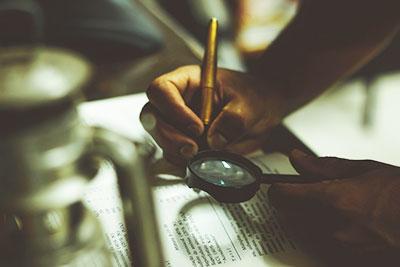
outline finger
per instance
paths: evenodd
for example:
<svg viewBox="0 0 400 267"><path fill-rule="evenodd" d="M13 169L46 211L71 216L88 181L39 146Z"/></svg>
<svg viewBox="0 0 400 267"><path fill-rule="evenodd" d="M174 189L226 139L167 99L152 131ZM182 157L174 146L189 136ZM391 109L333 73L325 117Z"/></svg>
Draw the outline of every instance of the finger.
<svg viewBox="0 0 400 267"><path fill-rule="evenodd" d="M347 187L335 184L342 182L330 181L326 182L313 184L275 184L271 186L268 192L271 203L277 210L279 214L283 214L286 218L290 218L288 225L292 223L295 225L295 229L305 231L310 228L313 233L318 232L319 235L332 236L333 232L345 226L349 220L337 205L340 199L341 194L348 194L343 189Z"/></svg>
<svg viewBox="0 0 400 267"><path fill-rule="evenodd" d="M157 109L162 116L182 131L187 132L194 136L198 136L201 135L204 129L202 122L198 116L188 107L187 102L193 93L199 88L200 78L200 70L199 66L187 66L179 68L174 71L163 75L159 77L152 82L147 90L147 95L150 101ZM188 97L185 103L184 94Z"/></svg>
<svg viewBox="0 0 400 267"><path fill-rule="evenodd" d="M245 135L248 130L254 125L255 119L258 114L252 114L247 105L237 99L236 101L229 102L222 110L215 119L211 125L208 132L207 136L207 140L211 148L216 149L220 149L224 148L229 144L233 143L241 137Z"/></svg>
<svg viewBox="0 0 400 267"><path fill-rule="evenodd" d="M313 207L316 205L320 205L332 207L337 203L341 196L352 192L352 187L347 187L347 180L330 180L316 183L296 184L286 184L278 183L271 186L268 192L270 200L274 206L278 208L291 209L297 209L308 206Z"/></svg>
<svg viewBox="0 0 400 267"><path fill-rule="evenodd" d="M238 154L247 154L252 152L260 148L264 144L266 139L267 139L267 135L263 134L265 135L255 136L246 136L246 138L242 138L236 142L226 146L225 149L229 151L231 151Z"/></svg>
<svg viewBox="0 0 400 267"><path fill-rule="evenodd" d="M333 235L334 239L348 246L368 248L381 248L385 247L385 242L379 236L375 234L371 231L357 224L350 224L344 228L336 231Z"/></svg>
<svg viewBox="0 0 400 267"><path fill-rule="evenodd" d="M179 158L188 159L192 157L197 153L198 147L195 141L178 130L163 120L159 115L156 109L150 104L144 107L140 116L141 121L144 127L153 137L159 146L163 149L164 153L170 155L174 155Z"/></svg>
<svg viewBox="0 0 400 267"><path fill-rule="evenodd" d="M163 158L168 162L174 165L179 166L186 166L188 161L187 159L181 157L181 156L174 154L168 153L167 151L163 151Z"/></svg>
<svg viewBox="0 0 400 267"><path fill-rule="evenodd" d="M290 160L292 164L299 173L311 176L323 178L340 178L344 176L357 176L368 171L385 166L385 164L369 160L352 160L344 159L333 157L317 157L310 155L308 155L303 152L299 150L293 150L290 156Z"/></svg>

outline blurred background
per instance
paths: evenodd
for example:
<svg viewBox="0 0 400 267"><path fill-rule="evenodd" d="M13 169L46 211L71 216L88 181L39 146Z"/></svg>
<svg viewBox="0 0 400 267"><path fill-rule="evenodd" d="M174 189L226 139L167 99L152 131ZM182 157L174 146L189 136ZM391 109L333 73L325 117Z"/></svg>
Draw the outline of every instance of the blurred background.
<svg viewBox="0 0 400 267"><path fill-rule="evenodd" d="M119 266L129 266L129 247L134 249L134 266L159 266L161 257L147 174L150 165L141 166L141 161L150 164L154 151L153 147L134 147L131 141L142 132L138 114L147 98L143 93L154 78L183 65L200 64L207 25L210 18L215 16L219 21L219 66L244 71L252 66L294 17L301 4L298 0L0 0L0 231L0 266L82 266L89 266L88 261L97 266L108 266L111 252ZM400 166L400 151L398 114L400 114L400 41L398 35L389 47L375 59L356 73L335 85L314 101L285 119L284 124L310 148L320 155L331 155L354 159L369 158ZM82 195L89 180L94 177L98 169L98 155L109 156L113 161L116 172L94 184L89 195L82 202ZM131 140L120 139L110 132L86 127L80 123L81 111L87 115L85 123L96 126L96 117L110 122L108 129L121 133L126 129ZM112 200L119 200L116 176L120 179L122 198L121 204L115 204ZM101 234L100 221L105 226L106 240ZM107 219L113 215L122 217L114 221ZM90 109L96 106L96 102L101 104L100 108ZM87 212L88 207L98 213ZM79 104L80 115L75 108ZM80 104L84 98L88 102Z"/></svg>
<svg viewBox="0 0 400 267"><path fill-rule="evenodd" d="M40 9L34 12L40 13L39 34L33 36L32 21L26 14L3 12L0 18L1 46L7 46L32 42L69 49L81 54L91 62L94 67L92 80L84 90L87 100L94 100L143 92L152 79L179 66L187 64L199 64L202 56L206 26L210 17L218 17L220 24L219 66L244 71L257 59L295 15L300 2L296 0L84 0L77 1L65 0L35 0ZM398 136L400 132L400 124L396 123L400 108L398 104L400 97L400 41L398 35L391 45L379 56L352 76L336 85L315 101L286 119L285 124L297 134L304 142L321 155L333 155L351 158L370 158L400 165L400 159L397 154L400 149L400 142Z"/></svg>

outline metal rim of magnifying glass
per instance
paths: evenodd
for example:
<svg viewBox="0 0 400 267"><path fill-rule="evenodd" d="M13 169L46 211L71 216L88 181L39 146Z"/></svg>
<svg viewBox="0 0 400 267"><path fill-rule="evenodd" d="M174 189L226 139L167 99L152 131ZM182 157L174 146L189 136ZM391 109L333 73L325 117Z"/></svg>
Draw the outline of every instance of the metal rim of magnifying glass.
<svg viewBox="0 0 400 267"><path fill-rule="evenodd" d="M249 160L240 155L225 151L219 150L208 150L206 151L201 151L189 161L186 170L186 178L185 176L186 184L191 188L197 188L210 194L215 199L220 202L231 203L236 203L246 201L253 197L259 189L260 185L260 177L262 173L261 169ZM212 159L223 160L241 166L251 174L255 178L255 182L241 186L230 187L219 185L206 181L197 175L193 168L193 164L197 161L204 159Z"/></svg>

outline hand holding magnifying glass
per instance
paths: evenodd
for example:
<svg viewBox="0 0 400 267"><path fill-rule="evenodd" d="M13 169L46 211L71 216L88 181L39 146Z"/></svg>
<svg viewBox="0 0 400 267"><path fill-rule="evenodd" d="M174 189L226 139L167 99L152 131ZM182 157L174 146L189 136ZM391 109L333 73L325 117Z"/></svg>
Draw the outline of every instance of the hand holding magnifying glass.
<svg viewBox="0 0 400 267"><path fill-rule="evenodd" d="M259 167L243 156L225 151L211 150L200 152L190 161L186 169L186 182L189 187L199 189L208 193L219 202L236 203L246 201L250 199L256 194L259 189L261 184L288 183L304 183L317 182L323 180L311 177L305 177L300 175L268 174L263 173Z"/></svg>

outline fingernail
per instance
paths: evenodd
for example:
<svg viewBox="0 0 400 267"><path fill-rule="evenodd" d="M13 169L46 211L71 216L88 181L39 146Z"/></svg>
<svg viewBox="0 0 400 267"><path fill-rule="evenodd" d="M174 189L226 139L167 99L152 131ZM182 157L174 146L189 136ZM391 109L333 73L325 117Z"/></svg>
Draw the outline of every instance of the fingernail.
<svg viewBox="0 0 400 267"><path fill-rule="evenodd" d="M211 136L210 136L208 141L211 148L217 149L221 149L225 147L228 143L227 139L221 134L217 133Z"/></svg>
<svg viewBox="0 0 400 267"><path fill-rule="evenodd" d="M184 146L180 149L180 151L181 155L185 157L186 158L191 158L196 154L196 150L194 146L190 145L186 145Z"/></svg>
<svg viewBox="0 0 400 267"><path fill-rule="evenodd" d="M142 124L144 129L149 132L153 130L156 124L156 119L154 115L150 113L145 113L147 114L143 114L140 118Z"/></svg>
<svg viewBox="0 0 400 267"><path fill-rule="evenodd" d="M198 125L192 124L194 125L191 125L188 127L188 131L196 136L196 137L201 135L201 129Z"/></svg>

